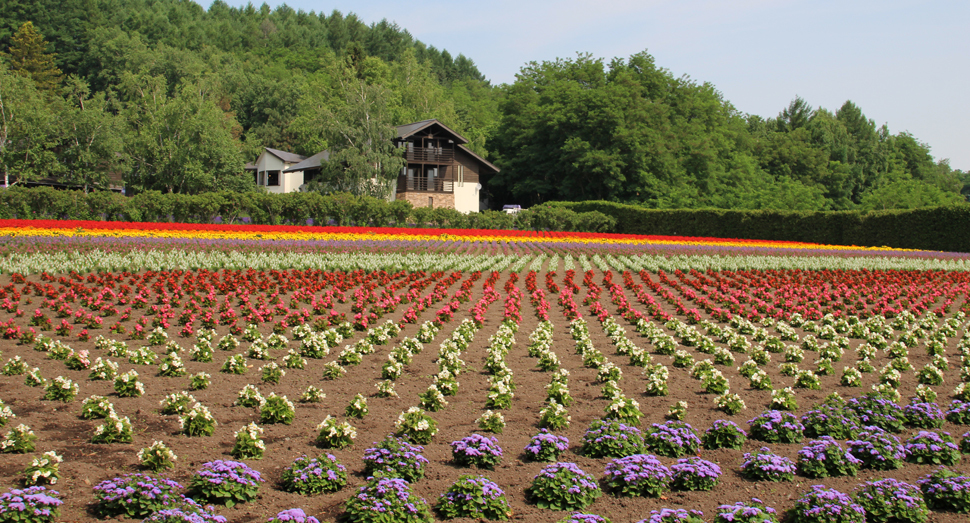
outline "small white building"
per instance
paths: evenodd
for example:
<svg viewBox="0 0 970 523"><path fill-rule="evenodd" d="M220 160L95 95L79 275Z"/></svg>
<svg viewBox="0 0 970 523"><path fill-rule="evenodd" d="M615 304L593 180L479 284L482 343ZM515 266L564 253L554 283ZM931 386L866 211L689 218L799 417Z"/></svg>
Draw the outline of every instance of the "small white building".
<svg viewBox="0 0 970 523"><path fill-rule="evenodd" d="M246 166L246 170L253 172L256 185L265 188L267 192L277 193L295 192L304 182L304 173L299 171L284 172L307 158L301 155L266 147L254 163Z"/></svg>

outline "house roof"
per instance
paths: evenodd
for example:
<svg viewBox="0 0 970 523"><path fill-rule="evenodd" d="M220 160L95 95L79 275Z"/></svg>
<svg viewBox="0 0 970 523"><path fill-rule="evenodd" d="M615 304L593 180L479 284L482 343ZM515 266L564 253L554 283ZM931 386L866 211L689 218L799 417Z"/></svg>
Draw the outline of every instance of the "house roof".
<svg viewBox="0 0 970 523"><path fill-rule="evenodd" d="M490 162L486 160L472 151L468 148L460 144L459 143L458 147L467 154L471 156L482 163L482 164L491 169L496 173L500 171L500 169Z"/></svg>
<svg viewBox="0 0 970 523"><path fill-rule="evenodd" d="M250 162L244 166L244 170L247 171L256 171L257 167L254 163Z"/></svg>
<svg viewBox="0 0 970 523"><path fill-rule="evenodd" d="M283 173L302 171L315 168L319 168L321 165L321 161L325 161L329 160L329 156L330 154L328 150L324 150L314 155L309 157L298 163L284 170Z"/></svg>
<svg viewBox="0 0 970 523"><path fill-rule="evenodd" d="M397 126L398 136L399 139L407 138L421 131L433 126L437 125L453 137L456 143L461 144L468 143L468 140L436 119L431 119L404 125Z"/></svg>
<svg viewBox="0 0 970 523"><path fill-rule="evenodd" d="M270 148L266 147L265 151L275 156L281 160L288 163L297 163L307 158L305 156L293 153Z"/></svg>

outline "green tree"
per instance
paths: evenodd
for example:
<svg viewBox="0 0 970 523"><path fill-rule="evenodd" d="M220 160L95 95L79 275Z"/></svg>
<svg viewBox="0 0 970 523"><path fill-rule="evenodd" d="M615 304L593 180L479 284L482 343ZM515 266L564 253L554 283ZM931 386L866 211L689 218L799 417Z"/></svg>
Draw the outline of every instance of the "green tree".
<svg viewBox="0 0 970 523"><path fill-rule="evenodd" d="M218 105L218 90L211 80L192 83L184 83L177 87L173 96L169 96L164 78L157 76L138 76L128 73L124 79L122 87L126 94L125 115L130 130L125 150L132 163L132 168L125 184L136 191L155 190L172 193L195 193L217 190L250 190L253 186L253 178L243 172L243 156L233 134L237 129L237 122Z"/></svg>
<svg viewBox="0 0 970 523"><path fill-rule="evenodd" d="M51 108L49 98L39 91L31 79L12 73L0 62L0 166L3 172L4 185L8 186L55 174L60 170L54 151L59 138L58 119L57 114Z"/></svg>
<svg viewBox="0 0 970 523"><path fill-rule="evenodd" d="M31 21L23 23L13 36L11 45L8 53L3 53L3 57L8 62L10 70L14 73L31 79L41 91L54 92L63 78L61 70L55 65L55 55L46 53L47 45L42 34L36 30Z"/></svg>
<svg viewBox="0 0 970 523"><path fill-rule="evenodd" d="M90 188L107 188L109 174L123 171L128 163L124 154L124 140L125 132L123 120L113 112L103 92L92 95L86 83L78 77L72 75L66 80L67 88L67 102L61 116L62 132L62 140L57 157L64 169L64 174L60 177L63 182L80 186L87 192Z"/></svg>

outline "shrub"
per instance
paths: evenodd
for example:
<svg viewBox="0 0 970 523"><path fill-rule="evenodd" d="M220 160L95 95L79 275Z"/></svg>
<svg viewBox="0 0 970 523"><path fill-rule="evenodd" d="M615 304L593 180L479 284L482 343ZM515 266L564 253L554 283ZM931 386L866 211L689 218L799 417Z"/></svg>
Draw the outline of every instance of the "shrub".
<svg viewBox="0 0 970 523"><path fill-rule="evenodd" d="M853 411L858 417L862 426L875 426L891 432L897 433L902 430L905 417L903 410L900 406L878 394L871 393L857 398L850 398L846 403L846 409Z"/></svg>
<svg viewBox="0 0 970 523"><path fill-rule="evenodd" d="M554 430L560 430L568 427L572 417L568 415L568 410L562 405L551 399L546 406L540 410L540 415L538 424L540 428L544 428Z"/></svg>
<svg viewBox="0 0 970 523"><path fill-rule="evenodd" d="M290 466L283 470L280 480L284 490L305 495L329 492L336 492L345 486L347 482L347 469L331 454L324 454L317 458L310 458L305 455L298 457Z"/></svg>
<svg viewBox="0 0 970 523"><path fill-rule="evenodd" d="M704 523L702 511L693 510L662 508L659 510L652 510L650 514L649 518L641 520L636 523Z"/></svg>
<svg viewBox="0 0 970 523"><path fill-rule="evenodd" d="M121 397L138 397L144 394L144 385L138 379L138 374L134 369L115 377L114 382L114 391Z"/></svg>
<svg viewBox="0 0 970 523"><path fill-rule="evenodd" d="M862 461L854 457L851 453L847 453L832 436L824 436L819 439L812 441L798 452L797 467L800 474L812 478L820 478L832 476L838 476L855 475L862 464Z"/></svg>
<svg viewBox="0 0 970 523"><path fill-rule="evenodd" d="M592 458L607 457L622 457L639 453L644 441L640 430L617 421L605 420L594 420L584 434L580 452L584 455Z"/></svg>
<svg viewBox="0 0 970 523"><path fill-rule="evenodd" d="M154 441L150 447L143 448L138 452L137 456L142 466L155 472L174 467L174 463L177 459L177 455L161 441Z"/></svg>
<svg viewBox="0 0 970 523"><path fill-rule="evenodd" d="M816 438L824 436L830 436L836 439L847 439L855 437L859 431L858 418L853 411L844 409L840 406L822 404L818 409L810 411L801 417L801 422L804 427L804 435L811 438Z"/></svg>
<svg viewBox="0 0 970 523"><path fill-rule="evenodd" d="M508 520L512 516L512 511L504 492L493 482L482 476L463 475L440 497L436 508L445 519L460 518L475 518L491 520Z"/></svg>
<svg viewBox="0 0 970 523"><path fill-rule="evenodd" d="M502 450L496 438L484 436L477 434L473 434L459 440L451 443L453 461L457 464L463 466L475 466L481 468L492 468L502 461Z"/></svg>
<svg viewBox="0 0 970 523"><path fill-rule="evenodd" d="M668 421L661 424L652 424L650 428L646 429L643 438L645 448L661 456L676 458L688 454L695 454L702 443L690 425L681 421Z"/></svg>
<svg viewBox="0 0 970 523"><path fill-rule="evenodd" d="M373 447L366 449L362 460L365 465L365 473L369 476L380 476L404 479L411 483L423 477L428 460L421 454L425 449L419 445L413 445L403 438L399 438L389 435Z"/></svg>
<svg viewBox="0 0 970 523"><path fill-rule="evenodd" d="M24 471L24 481L27 486L46 484L54 485L60 478L59 469L59 465L64 459L53 451L47 451L42 456L32 459L30 464Z"/></svg>
<svg viewBox="0 0 970 523"><path fill-rule="evenodd" d="M917 482L929 506L935 509L950 510L959 513L970 513L970 477L956 473L944 467L940 468Z"/></svg>
<svg viewBox="0 0 970 523"><path fill-rule="evenodd" d="M970 425L970 402L964 402L957 400L951 402L949 409L946 411L946 420L958 424Z"/></svg>
<svg viewBox="0 0 970 523"><path fill-rule="evenodd" d="M525 447L524 451L530 460L544 462L552 462L558 460L559 456L569 448L569 440L564 436L557 436L546 429L540 429L539 433L532 437L530 444Z"/></svg>
<svg viewBox="0 0 970 523"><path fill-rule="evenodd" d="M772 443L776 442L787 443L797 443L802 440L804 427L793 414L775 410L770 410L747 422L750 426L749 434L754 439Z"/></svg>
<svg viewBox="0 0 970 523"><path fill-rule="evenodd" d="M120 417L112 410L105 420L105 422L97 427L94 434L91 439L92 443L102 444L119 443L130 443L133 437L132 430L132 426L128 417Z"/></svg>
<svg viewBox="0 0 970 523"><path fill-rule="evenodd" d="M37 523L53 523L58 520L60 514L59 507L63 502L58 498L59 492L40 486L36 486L23 489L11 489L0 494L0 520L12 522ZM24 513L28 514L25 518Z"/></svg>
<svg viewBox="0 0 970 523"><path fill-rule="evenodd" d="M747 438L745 431L732 421L724 420L716 420L712 425L705 433L702 438L702 442L705 448L709 450L713 450L721 448L728 448L740 450Z"/></svg>
<svg viewBox="0 0 970 523"><path fill-rule="evenodd" d="M785 457L773 454L768 447L762 447L757 454L745 453L741 467L741 475L749 479L759 481L793 481L796 469L796 464L789 459Z"/></svg>
<svg viewBox="0 0 970 523"><path fill-rule="evenodd" d="M262 459L265 449L265 444L260 437L263 433L263 429L252 422L234 433L235 441L234 445L230 452L233 457L237 459Z"/></svg>
<svg viewBox="0 0 970 523"><path fill-rule="evenodd" d="M908 439L904 446L906 453L906 461L919 464L954 465L960 460L961 455L958 447L948 432L920 431Z"/></svg>
<svg viewBox="0 0 970 523"><path fill-rule="evenodd" d="M718 484L721 473L720 467L716 464L697 457L686 458L678 459L677 463L670 467L673 474L671 487L677 490L685 490L689 491L698 490L711 490Z"/></svg>
<svg viewBox="0 0 970 523"><path fill-rule="evenodd" d="M887 478L879 480L866 482L854 493L854 500L863 507L866 512L866 522L871 523L922 523L928 520L929 511L919 488L913 485L891 478Z"/></svg>
<svg viewBox="0 0 970 523"><path fill-rule="evenodd" d="M269 518L268 523L320 523L318 519L312 516L308 516L301 508L293 508L277 513L276 517Z"/></svg>
<svg viewBox="0 0 970 523"><path fill-rule="evenodd" d="M21 424L8 432L0 442L0 452L7 453L28 453L35 451L35 442L37 438L33 431L26 424Z"/></svg>
<svg viewBox="0 0 970 523"><path fill-rule="evenodd" d="M424 499L419 497L412 492L408 481L397 478L371 478L369 482L359 489L356 495L350 497L347 501L345 507L349 521L356 523L432 523L434 519L430 509Z"/></svg>
<svg viewBox="0 0 970 523"><path fill-rule="evenodd" d="M647 454L635 454L628 456L614 459L606 466L604 482L611 491L619 495L629 496L660 497L671 481L672 477L671 471L658 460L655 456Z"/></svg>
<svg viewBox="0 0 970 523"><path fill-rule="evenodd" d="M260 422L266 424L273 424L280 423L289 425L293 422L295 415L295 406L284 396L278 396L273 391L266 398L260 409Z"/></svg>
<svg viewBox="0 0 970 523"><path fill-rule="evenodd" d="M102 419L107 417L109 413L113 412L114 407L106 397L94 395L83 400L80 417L83 419Z"/></svg>
<svg viewBox="0 0 970 523"><path fill-rule="evenodd" d="M541 508L546 508L556 510L571 510L584 508L593 502L602 493L594 477L590 476L573 463L560 462L545 467L535 476L531 484L526 490L527 495Z"/></svg>
<svg viewBox="0 0 970 523"><path fill-rule="evenodd" d="M399 436L405 437L419 444L426 444L430 442L438 430L437 426L437 422L418 407L411 407L405 412L401 413L395 423L395 433Z"/></svg>
<svg viewBox="0 0 970 523"><path fill-rule="evenodd" d="M874 426L864 428L859 434L857 439L848 441L848 452L861 461L864 468L870 468L876 470L890 470L897 469L903 466L903 462L906 457L906 452L899 439L889 432Z"/></svg>
<svg viewBox="0 0 970 523"><path fill-rule="evenodd" d="M179 418L181 432L189 436L211 436L215 429L217 422L211 414L208 408L201 404L195 403L193 407Z"/></svg>
<svg viewBox="0 0 970 523"><path fill-rule="evenodd" d="M791 523L866 523L866 511L861 505L853 501L851 497L834 489L830 489L820 485L814 485L811 490L796 501L791 513Z"/></svg>
<svg viewBox="0 0 970 523"><path fill-rule="evenodd" d="M761 500L757 498L752 498L751 502L738 502L733 505L722 505L718 507L714 523L778 523L775 509L765 506Z"/></svg>
<svg viewBox="0 0 970 523"><path fill-rule="evenodd" d="M323 448L344 448L352 444L357 435L356 429L347 422L341 422L329 415L316 428L318 434L316 439L316 443Z"/></svg>
<svg viewBox="0 0 970 523"><path fill-rule="evenodd" d="M345 415L348 417L352 417L361 419L366 416L369 412L366 399L362 394L358 393L354 397L349 405L345 408Z"/></svg>
<svg viewBox="0 0 970 523"><path fill-rule="evenodd" d="M67 402L73 401L79 390L79 386L70 379L59 376L46 385L43 397L44 400Z"/></svg>
<svg viewBox="0 0 970 523"><path fill-rule="evenodd" d="M228 509L239 503L247 502L256 499L260 484L264 481L259 473L241 462L217 460L203 464L190 480L189 490L194 499L202 499L209 502L224 504Z"/></svg>
<svg viewBox="0 0 970 523"><path fill-rule="evenodd" d="M160 412L163 414L180 414L186 410L189 404L196 401L194 397L186 392L176 392L167 396L160 401Z"/></svg>
<svg viewBox="0 0 970 523"><path fill-rule="evenodd" d="M140 473L128 474L109 480L103 481L94 487L95 495L97 502L97 511L102 517L121 516L132 518L144 518L152 513L165 507L181 498L179 491L184 487L175 481L164 478L156 478Z"/></svg>

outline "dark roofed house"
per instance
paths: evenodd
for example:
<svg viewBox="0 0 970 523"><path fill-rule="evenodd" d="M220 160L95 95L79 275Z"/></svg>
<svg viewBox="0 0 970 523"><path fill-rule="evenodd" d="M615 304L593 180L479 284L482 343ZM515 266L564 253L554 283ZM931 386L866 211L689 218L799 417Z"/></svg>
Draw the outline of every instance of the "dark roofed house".
<svg viewBox="0 0 970 523"><path fill-rule="evenodd" d="M391 199L408 200L414 207L448 207L465 213L480 211L480 174L498 173L498 168L466 147L468 140L435 119L398 126L398 136L394 143L401 149L407 163L398 177L395 193ZM279 193L296 191L320 172L321 163L329 160L329 151L323 151L309 157L266 148L254 164L247 165L247 170L254 172L256 183L271 192Z"/></svg>

